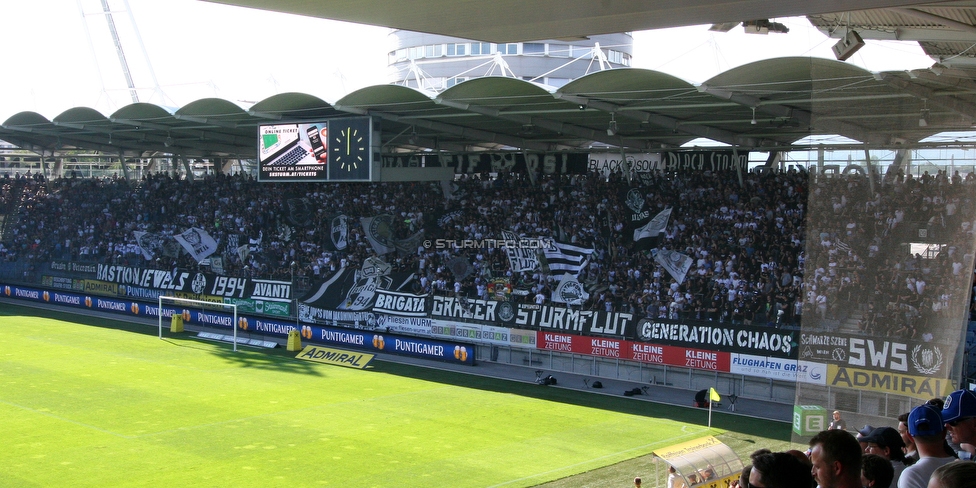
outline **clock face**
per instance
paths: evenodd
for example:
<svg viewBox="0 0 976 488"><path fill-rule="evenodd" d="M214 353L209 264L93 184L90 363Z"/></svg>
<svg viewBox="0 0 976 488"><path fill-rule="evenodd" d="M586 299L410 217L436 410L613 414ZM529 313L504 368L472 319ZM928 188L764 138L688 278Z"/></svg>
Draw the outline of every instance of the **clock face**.
<svg viewBox="0 0 976 488"><path fill-rule="evenodd" d="M365 117L360 118L340 119L331 120L329 124L329 180L368 180L370 172L370 144L371 134L370 119Z"/></svg>

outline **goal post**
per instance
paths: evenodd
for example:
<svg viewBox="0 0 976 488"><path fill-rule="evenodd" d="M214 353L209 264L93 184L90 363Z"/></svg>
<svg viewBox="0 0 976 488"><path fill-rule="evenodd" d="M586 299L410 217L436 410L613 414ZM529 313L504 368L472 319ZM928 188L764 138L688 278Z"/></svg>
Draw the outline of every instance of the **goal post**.
<svg viewBox="0 0 976 488"><path fill-rule="evenodd" d="M158 297L158 330L159 338L163 339L163 303L178 306L182 305L206 309L219 309L232 311L233 319L231 326L233 333L233 351L237 352L238 334L238 305L231 303L223 303L189 299L162 295Z"/></svg>

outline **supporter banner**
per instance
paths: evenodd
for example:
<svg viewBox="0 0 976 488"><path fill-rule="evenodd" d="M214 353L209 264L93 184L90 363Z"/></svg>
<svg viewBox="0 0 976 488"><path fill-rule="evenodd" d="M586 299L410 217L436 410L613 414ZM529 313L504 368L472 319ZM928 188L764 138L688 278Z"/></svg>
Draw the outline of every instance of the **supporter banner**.
<svg viewBox="0 0 976 488"><path fill-rule="evenodd" d="M629 170L632 175L639 173L648 173L661 169L661 153L626 154L623 159L619 154L604 153L606 154L589 154L587 168L591 172L595 172L606 178L612 174L624 174L625 170Z"/></svg>
<svg viewBox="0 0 976 488"><path fill-rule="evenodd" d="M637 340L659 344L695 347L701 347L706 349L781 358L797 358L797 331L772 329L765 327L726 324L713 322L680 322L658 319L645 319L638 321L635 335Z"/></svg>
<svg viewBox="0 0 976 488"><path fill-rule="evenodd" d="M425 295L420 295L384 290L377 290L375 302L373 306L373 311L394 315L410 317L428 317L428 297Z"/></svg>
<svg viewBox="0 0 976 488"><path fill-rule="evenodd" d="M516 314L516 306L510 302L505 301L485 300L437 296L432 296L431 316L435 318L454 319L467 319L490 323L503 324L513 324Z"/></svg>
<svg viewBox="0 0 976 488"><path fill-rule="evenodd" d="M302 303L299 303L299 317L301 321L362 329L375 329L377 326L377 318L372 312L332 310L319 308Z"/></svg>
<svg viewBox="0 0 976 488"><path fill-rule="evenodd" d="M855 390L866 390L907 396L921 400L926 400L946 396L955 389L954 382L943 378L907 375L886 371L869 370L839 366L834 364L829 364L827 368L827 385L833 387L840 387Z"/></svg>
<svg viewBox="0 0 976 488"><path fill-rule="evenodd" d="M387 276L373 274L369 276L357 269L347 268L342 268L327 280L318 282L310 290L300 301L314 308L325 310L365 311L371 309L374 305L379 291L397 291L407 286L414 278L413 273L393 273Z"/></svg>
<svg viewBox="0 0 976 488"><path fill-rule="evenodd" d="M587 335L634 336L630 329L634 324L633 314L616 312L611 313L585 310L578 310L564 307L529 304L519 304L515 321L515 325L531 328L550 329Z"/></svg>
<svg viewBox="0 0 976 488"><path fill-rule="evenodd" d="M50 269L53 271L57 271L71 273L73 277L80 278L95 278L98 272L97 265L93 263L78 263L67 261L54 260L50 262Z"/></svg>
<svg viewBox="0 0 976 488"><path fill-rule="evenodd" d="M502 173L566 174L585 174L587 170L587 153L540 153L506 152L504 153L473 153L453 155L389 156L383 158L383 167L454 167L457 174Z"/></svg>
<svg viewBox="0 0 976 488"><path fill-rule="evenodd" d="M831 364L889 372L896 374L943 377L947 376L949 363L955 352L955 347L928 342L893 340L878 338L866 338L848 334L832 333L801 334L799 344L799 359L804 360L819 361Z"/></svg>
<svg viewBox="0 0 976 488"><path fill-rule="evenodd" d="M628 154L624 155L632 175L657 171L668 172L692 172L701 171L722 172L748 171L749 152L745 151L715 150L701 150L697 151L668 152L649 154ZM587 169L605 176L615 173L623 174L624 166L620 155L610 154L589 154Z"/></svg>
<svg viewBox="0 0 976 488"><path fill-rule="evenodd" d="M248 298L275 301L289 301L291 297L291 282L232 277L205 273L193 273L185 271L170 271L118 265L110 265L98 264L96 276L98 281L141 288L160 290L170 293L180 292L231 298ZM113 290L111 294L116 295L117 291Z"/></svg>
<svg viewBox="0 0 976 488"><path fill-rule="evenodd" d="M732 353L730 356L730 373L767 378L771 379L794 381L797 379L797 360Z"/></svg>

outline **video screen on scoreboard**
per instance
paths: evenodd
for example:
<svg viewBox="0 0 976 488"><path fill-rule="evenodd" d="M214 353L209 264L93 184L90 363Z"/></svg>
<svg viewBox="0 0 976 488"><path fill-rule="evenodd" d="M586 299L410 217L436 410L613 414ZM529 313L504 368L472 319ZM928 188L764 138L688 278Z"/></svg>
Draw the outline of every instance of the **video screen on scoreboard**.
<svg viewBox="0 0 976 488"><path fill-rule="evenodd" d="M258 127L258 152L259 171L258 180L263 182L356 181L370 181L372 173L372 125L370 117L347 117L310 122L263 125Z"/></svg>

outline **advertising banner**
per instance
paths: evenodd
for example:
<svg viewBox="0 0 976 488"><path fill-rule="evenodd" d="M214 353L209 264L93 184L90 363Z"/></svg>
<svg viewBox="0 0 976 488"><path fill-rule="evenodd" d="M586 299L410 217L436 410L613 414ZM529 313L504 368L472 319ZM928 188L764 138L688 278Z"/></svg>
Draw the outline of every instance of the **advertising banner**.
<svg viewBox="0 0 976 488"><path fill-rule="evenodd" d="M797 379L797 361L790 359L773 358L769 357L732 353L730 356L730 373L781 380L794 381Z"/></svg>
<svg viewBox="0 0 976 488"><path fill-rule="evenodd" d="M951 391L955 390L954 382L946 379L930 377L900 374L889 371L872 370L839 366L830 363L827 367L827 385L833 387L840 387L855 390L863 390L907 396L924 401L934 398L947 396Z"/></svg>
<svg viewBox="0 0 976 488"><path fill-rule="evenodd" d="M539 331L537 335L537 348L541 350L588 355L691 368L702 370L730 372L730 353L680 347L643 344L625 340L554 333Z"/></svg>

